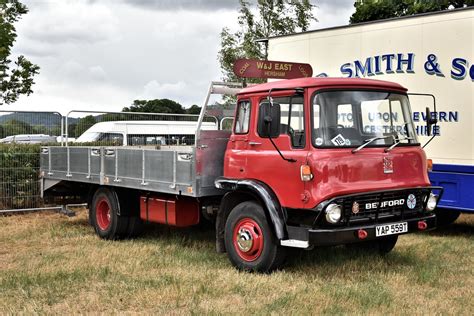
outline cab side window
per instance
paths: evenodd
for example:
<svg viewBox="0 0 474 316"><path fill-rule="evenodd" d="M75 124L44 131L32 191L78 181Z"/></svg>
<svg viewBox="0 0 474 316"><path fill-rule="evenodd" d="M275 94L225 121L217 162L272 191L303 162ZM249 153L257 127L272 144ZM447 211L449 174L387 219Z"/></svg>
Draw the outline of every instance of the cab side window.
<svg viewBox="0 0 474 316"><path fill-rule="evenodd" d="M235 123L234 132L236 134L244 134L248 133L249 129L250 117L250 112L251 106L250 101L240 101L237 106Z"/></svg>
<svg viewBox="0 0 474 316"><path fill-rule="evenodd" d="M291 97L274 98L273 102L280 104L281 113L280 126L280 135L285 134L289 135L291 142L292 148L303 148L305 145L305 133L304 106L303 97L299 96L293 96Z"/></svg>

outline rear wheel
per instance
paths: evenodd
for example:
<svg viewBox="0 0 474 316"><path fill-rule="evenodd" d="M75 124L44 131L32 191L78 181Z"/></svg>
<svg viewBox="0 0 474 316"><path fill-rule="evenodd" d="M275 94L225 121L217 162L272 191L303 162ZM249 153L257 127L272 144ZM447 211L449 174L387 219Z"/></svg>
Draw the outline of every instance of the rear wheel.
<svg viewBox="0 0 474 316"><path fill-rule="evenodd" d="M285 258L285 249L278 244L278 241L271 230L263 209L258 203L251 201L247 201L239 204L232 210L227 219L225 227L225 244L228 256L233 265L239 269L247 271L269 272L282 266Z"/></svg>
<svg viewBox="0 0 474 316"><path fill-rule="evenodd" d="M119 198L114 190L109 188L99 188L95 193L92 200L90 215L90 220L96 232L101 238L108 239L117 239L125 237L128 233L129 217L118 215L120 208Z"/></svg>
<svg viewBox="0 0 474 316"><path fill-rule="evenodd" d="M438 208L435 211L435 212L437 219L437 225L443 227L441 226L446 226L451 224L455 222L459 217L461 213L460 211L446 209Z"/></svg>

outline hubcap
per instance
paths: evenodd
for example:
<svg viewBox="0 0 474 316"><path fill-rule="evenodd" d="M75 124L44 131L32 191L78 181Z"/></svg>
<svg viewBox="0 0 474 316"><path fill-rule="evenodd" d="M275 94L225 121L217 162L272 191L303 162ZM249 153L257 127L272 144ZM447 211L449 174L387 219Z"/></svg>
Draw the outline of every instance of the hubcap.
<svg viewBox="0 0 474 316"><path fill-rule="evenodd" d="M103 198L97 202L96 207L96 216L97 224L101 230L107 230L111 222L111 208L109 203L107 199Z"/></svg>
<svg viewBox="0 0 474 316"><path fill-rule="evenodd" d="M245 218L240 220L234 228L234 247L238 255L244 260L249 262L257 260L260 256L263 250L264 244L264 239L261 227L259 225L256 221L250 218Z"/></svg>
<svg viewBox="0 0 474 316"><path fill-rule="evenodd" d="M238 238L237 242L239 247L241 251L246 252L247 252L251 249L253 244L253 240L250 232L247 230L243 228L239 231L237 239Z"/></svg>

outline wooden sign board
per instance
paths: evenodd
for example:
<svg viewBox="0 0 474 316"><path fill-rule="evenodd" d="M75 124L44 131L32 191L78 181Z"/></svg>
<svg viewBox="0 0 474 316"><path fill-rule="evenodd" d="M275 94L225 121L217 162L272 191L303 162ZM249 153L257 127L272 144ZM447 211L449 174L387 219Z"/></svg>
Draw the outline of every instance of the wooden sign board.
<svg viewBox="0 0 474 316"><path fill-rule="evenodd" d="M236 76L244 78L262 78L285 79L290 79L307 77L311 77L313 73L312 67L308 64L277 61L260 60L252 59L238 59L234 64L233 71Z"/></svg>

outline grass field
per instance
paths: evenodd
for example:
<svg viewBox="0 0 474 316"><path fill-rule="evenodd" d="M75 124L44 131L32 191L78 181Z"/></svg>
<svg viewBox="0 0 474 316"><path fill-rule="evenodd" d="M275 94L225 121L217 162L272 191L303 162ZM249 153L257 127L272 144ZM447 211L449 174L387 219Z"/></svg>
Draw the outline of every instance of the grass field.
<svg viewBox="0 0 474 316"><path fill-rule="evenodd" d="M148 226L142 238L134 240L114 242L100 240L88 224L86 211L81 210L76 217L70 218L54 213L29 214L0 217L0 313L53 313L57 314L133 312L167 314L228 314L345 314L349 313L392 314L474 314L474 215L464 215L451 227L430 233L402 236L393 252L383 258L371 253L363 253L343 247L327 248L293 253L287 269L268 275L241 273L232 268L225 255L214 253L214 231L196 228L190 229L172 229L161 226Z"/></svg>

